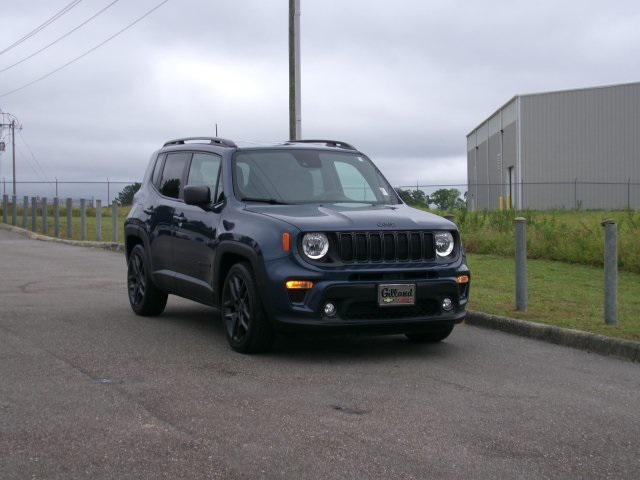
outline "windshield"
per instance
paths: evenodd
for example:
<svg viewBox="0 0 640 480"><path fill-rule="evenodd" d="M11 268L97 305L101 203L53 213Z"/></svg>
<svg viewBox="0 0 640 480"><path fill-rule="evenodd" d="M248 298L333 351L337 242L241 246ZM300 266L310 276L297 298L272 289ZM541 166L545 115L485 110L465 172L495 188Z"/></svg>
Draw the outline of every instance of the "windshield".
<svg viewBox="0 0 640 480"><path fill-rule="evenodd" d="M398 204L399 200L392 188L367 157L357 153L348 153L306 149L288 150L251 150L237 153L234 159L234 187L237 197L241 200L280 204L323 203L354 204Z"/></svg>

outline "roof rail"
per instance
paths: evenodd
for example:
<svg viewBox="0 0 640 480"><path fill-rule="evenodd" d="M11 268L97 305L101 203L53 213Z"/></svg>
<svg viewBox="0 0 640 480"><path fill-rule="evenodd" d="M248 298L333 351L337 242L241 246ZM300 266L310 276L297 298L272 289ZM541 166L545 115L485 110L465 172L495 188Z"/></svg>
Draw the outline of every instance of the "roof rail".
<svg viewBox="0 0 640 480"><path fill-rule="evenodd" d="M182 145L188 141L203 140L207 140L210 144L214 145L218 145L222 146L235 148L237 145L231 140L226 139L217 137L187 137L178 139L171 140L166 142L163 146L164 147L172 145Z"/></svg>
<svg viewBox="0 0 640 480"><path fill-rule="evenodd" d="M343 141L324 139L302 139L300 140L291 140L286 143L312 143L323 144L327 146L351 150L358 150L353 146Z"/></svg>

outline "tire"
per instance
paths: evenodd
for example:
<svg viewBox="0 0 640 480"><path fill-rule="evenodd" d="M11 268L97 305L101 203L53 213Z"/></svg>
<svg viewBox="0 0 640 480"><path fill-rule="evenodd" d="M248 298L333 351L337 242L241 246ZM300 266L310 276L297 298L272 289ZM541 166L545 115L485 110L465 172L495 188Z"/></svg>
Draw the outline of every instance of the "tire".
<svg viewBox="0 0 640 480"><path fill-rule="evenodd" d="M224 282L221 301L222 316L228 341L231 348L238 352L247 354L268 351L272 345L274 337L273 329L266 315L261 302L251 266L245 262L240 262L231 267Z"/></svg>
<svg viewBox="0 0 640 480"><path fill-rule="evenodd" d="M441 327L428 332L410 333L405 334L408 339L412 342L419 343L436 343L441 341L445 339L450 335L453 330L454 326L453 325L446 327Z"/></svg>
<svg viewBox="0 0 640 480"><path fill-rule="evenodd" d="M137 315L144 316L155 316L159 315L164 311L167 301L168 295L157 288L152 280L144 249L141 245L135 245L128 257L127 274L127 284L129 301L132 309Z"/></svg>

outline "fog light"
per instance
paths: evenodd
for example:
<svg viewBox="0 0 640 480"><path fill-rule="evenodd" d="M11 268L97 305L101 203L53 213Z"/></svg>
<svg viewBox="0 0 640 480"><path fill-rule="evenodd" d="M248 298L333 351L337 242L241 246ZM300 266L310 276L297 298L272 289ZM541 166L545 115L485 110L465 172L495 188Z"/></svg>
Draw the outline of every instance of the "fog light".
<svg viewBox="0 0 640 480"><path fill-rule="evenodd" d="M331 302L328 302L324 305L323 310L325 315L329 317L334 317L336 314L336 309L337 311L335 304Z"/></svg>
<svg viewBox="0 0 640 480"><path fill-rule="evenodd" d="M453 303L451 299L449 298L445 298L442 302L442 309L445 311L451 311L453 308Z"/></svg>

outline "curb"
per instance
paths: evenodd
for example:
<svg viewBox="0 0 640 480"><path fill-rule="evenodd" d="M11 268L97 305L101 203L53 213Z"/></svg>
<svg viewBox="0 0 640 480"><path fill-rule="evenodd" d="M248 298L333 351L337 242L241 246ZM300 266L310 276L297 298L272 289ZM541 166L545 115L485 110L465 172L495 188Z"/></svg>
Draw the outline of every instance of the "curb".
<svg viewBox="0 0 640 480"><path fill-rule="evenodd" d="M640 342L615 338L572 329L568 329L534 322L493 315L475 311L468 311L465 321L469 325L498 330L520 336L532 338L555 344L561 345L605 355L622 358L636 362L640 362Z"/></svg>
<svg viewBox="0 0 640 480"><path fill-rule="evenodd" d="M103 249L118 252L124 251L124 245L120 243L112 242L85 241L75 240L71 240L53 237L37 233L18 227L6 224L0 224L0 229L12 232L28 238L35 240L52 242L66 244L68 245Z"/></svg>

